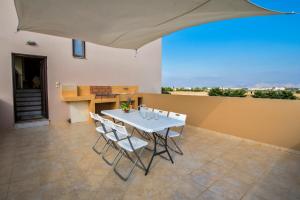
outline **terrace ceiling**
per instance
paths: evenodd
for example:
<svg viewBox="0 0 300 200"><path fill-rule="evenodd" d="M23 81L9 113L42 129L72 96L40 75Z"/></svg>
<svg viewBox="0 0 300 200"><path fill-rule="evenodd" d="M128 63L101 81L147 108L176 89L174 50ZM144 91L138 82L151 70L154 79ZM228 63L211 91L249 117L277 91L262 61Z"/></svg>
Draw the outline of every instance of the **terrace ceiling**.
<svg viewBox="0 0 300 200"><path fill-rule="evenodd" d="M144 45L165 35L184 28L214 21L233 18L253 16L259 16L277 14L277 12L264 9L253 4L245 0L85 0L15 0L15 4L19 21L18 30L29 31L70 38L75 38L111 47L131 49L137 49Z"/></svg>

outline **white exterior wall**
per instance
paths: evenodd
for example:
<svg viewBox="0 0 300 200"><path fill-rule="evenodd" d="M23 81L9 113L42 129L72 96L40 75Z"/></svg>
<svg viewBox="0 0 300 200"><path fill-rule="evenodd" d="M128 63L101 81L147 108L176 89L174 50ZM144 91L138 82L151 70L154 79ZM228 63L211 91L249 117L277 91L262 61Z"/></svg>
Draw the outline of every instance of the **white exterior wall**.
<svg viewBox="0 0 300 200"><path fill-rule="evenodd" d="M52 122L56 122L66 120L68 116L68 107L66 103L60 101L59 89L55 87L55 82L59 81L62 84L87 85L138 85L141 92L160 92L161 82L161 39L155 41L141 48L137 53L133 50L118 49L96 45L91 43L86 43L86 59L77 59L72 57L72 41L71 39L52 36L28 32L16 32L16 28L18 22L13 0L1 0L0 5L0 102L0 129L13 127L14 122L13 105L12 65L12 53L16 53L36 55L47 56L48 94L49 114L49 118ZM25 45L28 40L34 41L39 45L34 47Z"/></svg>

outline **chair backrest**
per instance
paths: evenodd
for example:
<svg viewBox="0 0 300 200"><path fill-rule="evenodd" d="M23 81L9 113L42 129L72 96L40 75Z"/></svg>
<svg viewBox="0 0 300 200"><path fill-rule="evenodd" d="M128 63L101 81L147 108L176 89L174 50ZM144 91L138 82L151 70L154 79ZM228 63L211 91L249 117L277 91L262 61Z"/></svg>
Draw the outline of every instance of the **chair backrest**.
<svg viewBox="0 0 300 200"><path fill-rule="evenodd" d="M90 117L95 120L97 120L95 118L96 114L91 112L88 113L90 113Z"/></svg>
<svg viewBox="0 0 300 200"><path fill-rule="evenodd" d="M143 109L144 109L151 112L153 111L153 108L147 107L143 107Z"/></svg>
<svg viewBox="0 0 300 200"><path fill-rule="evenodd" d="M114 127L114 122L110 121L112 120L106 119L101 117L103 121L104 122L102 122L106 129L113 129Z"/></svg>
<svg viewBox="0 0 300 200"><path fill-rule="evenodd" d="M118 124L114 124L112 128L114 130L118 133L116 134L121 134L126 136L130 136L129 135L127 131L126 127Z"/></svg>
<svg viewBox="0 0 300 200"><path fill-rule="evenodd" d="M95 114L94 117L95 120L100 122L103 123L104 123L104 118L97 114Z"/></svg>
<svg viewBox="0 0 300 200"><path fill-rule="evenodd" d="M153 112L156 113L157 113L163 116L168 116L168 111L165 111L157 109L153 109Z"/></svg>
<svg viewBox="0 0 300 200"><path fill-rule="evenodd" d="M119 141L120 135L122 135L126 136L124 139L124 136L122 140L128 140L129 144L130 144L130 148L134 151L134 148L132 143L131 138L127 131L126 127L118 124L114 124L114 128L113 128L116 132L116 137Z"/></svg>
<svg viewBox="0 0 300 200"><path fill-rule="evenodd" d="M185 122L186 120L187 115L173 112L169 112L169 113L168 117L179 120Z"/></svg>

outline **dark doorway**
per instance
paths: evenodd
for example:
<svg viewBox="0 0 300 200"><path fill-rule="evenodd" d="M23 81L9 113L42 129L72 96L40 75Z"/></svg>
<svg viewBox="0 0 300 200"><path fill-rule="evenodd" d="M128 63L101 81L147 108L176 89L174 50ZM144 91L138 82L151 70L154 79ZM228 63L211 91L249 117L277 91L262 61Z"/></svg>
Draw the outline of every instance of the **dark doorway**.
<svg viewBox="0 0 300 200"><path fill-rule="evenodd" d="M34 121L32 120L48 119L48 112L47 89L47 57L30 55L18 54L13 53L12 56L13 87L14 99L14 106L15 122Z"/></svg>

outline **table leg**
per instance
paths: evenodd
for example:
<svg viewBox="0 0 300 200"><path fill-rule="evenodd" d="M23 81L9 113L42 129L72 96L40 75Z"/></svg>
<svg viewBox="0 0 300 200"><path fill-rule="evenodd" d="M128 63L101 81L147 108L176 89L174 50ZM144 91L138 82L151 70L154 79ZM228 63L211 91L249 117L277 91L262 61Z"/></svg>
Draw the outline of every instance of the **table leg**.
<svg viewBox="0 0 300 200"><path fill-rule="evenodd" d="M169 130L168 128L167 133L164 139L165 140L164 143L165 149L168 155L170 160L171 160L172 164L174 164L173 160L169 152L168 148L168 144L167 143Z"/></svg>
<svg viewBox="0 0 300 200"><path fill-rule="evenodd" d="M152 156L147 168L145 173L145 177L147 175L149 171L153 160L155 155L156 155L157 151L157 147L156 149L157 145L157 137L156 139L155 133L153 133L154 141L154 147Z"/></svg>
<svg viewBox="0 0 300 200"><path fill-rule="evenodd" d="M168 150L167 140L168 138L169 129L168 129L165 137L162 137L158 135L155 134L157 133L153 133L154 141L154 147L152 156L145 173L146 176L148 174L152 163L155 156L160 155L164 153L167 153L171 162L172 162L172 164L174 163L172 158ZM158 139L161 138L164 140L164 144L165 150L158 152L157 151Z"/></svg>
<svg viewBox="0 0 300 200"><path fill-rule="evenodd" d="M125 125L124 122L120 121L117 121L113 118L112 117L113 122L117 124L120 123L124 126Z"/></svg>

